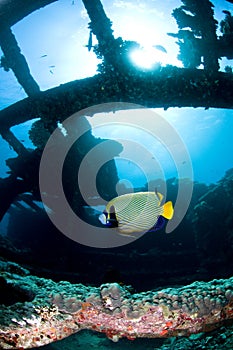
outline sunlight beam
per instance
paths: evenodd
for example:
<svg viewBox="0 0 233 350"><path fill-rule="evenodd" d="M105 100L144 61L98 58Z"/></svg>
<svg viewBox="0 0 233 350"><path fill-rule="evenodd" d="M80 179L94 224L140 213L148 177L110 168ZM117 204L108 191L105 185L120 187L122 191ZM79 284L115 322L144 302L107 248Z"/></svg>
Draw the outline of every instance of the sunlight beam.
<svg viewBox="0 0 233 350"><path fill-rule="evenodd" d="M151 69L155 67L155 66L159 64L163 66L167 64L168 62L167 53L163 52L158 49L154 47L141 47L141 48L133 50L130 54L130 58L135 65L139 67L147 69Z"/></svg>

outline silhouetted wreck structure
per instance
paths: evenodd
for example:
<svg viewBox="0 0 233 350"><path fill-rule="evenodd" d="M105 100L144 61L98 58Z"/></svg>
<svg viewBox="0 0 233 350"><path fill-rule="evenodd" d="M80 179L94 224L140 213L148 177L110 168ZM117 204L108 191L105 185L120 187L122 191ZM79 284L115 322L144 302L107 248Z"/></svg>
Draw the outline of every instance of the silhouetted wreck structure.
<svg viewBox="0 0 233 350"><path fill-rule="evenodd" d="M0 44L3 54L0 63L2 68L6 71L12 70L18 82L27 94L26 98L0 111L0 133L17 154L16 158L6 160L10 171L8 178L0 179L0 221L11 207L10 212L14 214L25 210L24 203L34 212L42 212L41 206L35 200L40 201L39 184L39 170L41 155L47 140L56 127L72 114L93 105L111 102L137 103L150 108L162 107L165 109L175 107L233 108L233 76L230 67L225 73L219 71L219 61L221 57L233 58L233 20L230 11L225 11L225 18L220 24L221 35L216 35L217 23L214 17L213 4L208 0L183 0L180 8L174 10L173 15L177 22L179 32L170 36L177 38L180 50L178 58L183 62L184 69L172 66L158 67L149 71L144 71L132 66L128 58L128 51L140 44L120 38L115 38L111 21L106 15L100 0L82 0L90 19L88 30L91 36L96 36L98 43L94 48L94 52L102 61L95 76L67 83L57 87L42 91L30 71L27 60L23 55L11 28L15 24L31 13L58 0L16 0L0 2ZM215 274L214 256L205 258L213 232L217 234L213 224L200 214L203 210L210 207L215 197L220 195L222 183L212 189L203 188L201 199L191 204L192 228L187 218L182 223L179 234L184 245L186 232L194 232L192 250L184 249L185 256L181 254L179 249L173 249L177 271L170 270L169 249L176 247L171 240L169 248L165 237L161 251L153 247L146 254L139 250L144 247L145 241L133 250L130 257L128 251L123 249L116 258L119 270L110 272L115 276L127 266L131 274L126 271L124 278L130 283L137 283L138 288L142 283L143 275L150 283L159 277L161 285L167 283L168 278L175 285L177 280L181 281L179 273L183 275L182 283L187 283L187 271L193 263L192 277L214 277L206 270L213 268ZM215 310L214 328L233 318L233 296L232 278L227 281L215 281L199 287L194 286L187 292L193 302L201 303L206 319L202 319L202 331L209 330L211 310ZM70 271L70 281L89 283L90 277L86 267L93 270L92 283L99 283L103 267L99 263L99 251L82 251L83 247L79 248L79 264L77 269L76 250L72 252L65 262L63 237L56 243L61 254L60 261L55 255L56 269L60 267L58 279L67 277L65 267ZM65 163L64 172L64 186L68 200L80 216L84 215L82 209L86 204L78 188L73 186L79 165L82 161L83 157L89 150L105 140L97 139L89 131L71 150ZM46 237L46 244L38 244L37 257L33 249L26 255L22 247L16 249L6 237L2 238L1 252L6 258L34 265L34 274L47 273L46 277L51 278L52 271L46 270L46 263L53 270L50 259L52 254L57 255L57 250L51 253L54 231L50 237ZM102 168L97 179L97 186L101 195L108 200L116 194L115 187L119 177L113 159ZM27 149L10 128L35 118L40 118L32 126L29 135L35 146L35 150ZM22 281L21 274L29 282L28 272L23 271L14 264L2 261L0 267L17 286ZM228 278L232 268L232 215L225 215L228 247L224 262L228 265L224 277ZM111 315L105 294L113 300L111 292L128 293L127 288L117 284L110 285L106 284L99 292L102 308L107 308L106 314ZM162 337L177 336L182 319L175 325L166 319L158 334L153 330L138 336L157 336ZM17 323L12 329L5 331L1 338L3 348L20 348L15 335L19 328ZM170 312L170 292L162 291L154 303L149 299L149 307L165 307ZM187 308L185 323L186 330L180 333L184 335L194 332L192 322L198 325L199 319L197 315L192 319L192 309ZM228 174L226 184L227 211L232 208L232 174ZM110 339L116 339L119 335L134 339L129 329L124 335L107 327L104 331ZM182 307L191 303L183 293L185 289L181 291L181 299L174 299L178 311L183 314ZM113 253L105 250L101 251L104 268L109 271ZM200 264L195 261L190 261L190 257L195 256L197 247L203 245L198 257L202 262L203 273L198 275L196 268ZM90 302L85 295L84 302L80 302L79 316L89 314ZM121 144L112 142L112 159L121 152ZM42 338L39 327L33 334L40 337L41 345L58 338ZM208 227L204 241L198 230L200 227ZM38 260L44 257L44 266L38 272ZM8 289L7 281L2 278L0 287ZM36 294L40 282L39 278L34 280ZM46 236L37 235L38 242L44 242ZM7 306L3 305L2 314L8 313ZM34 337L27 346L35 346ZM12 225L11 232L14 241L15 229ZM44 309L39 304L39 312L43 315ZM72 250L67 242L66 252ZM162 260L164 271L159 268ZM208 287L213 294L204 291ZM154 274L149 270L152 265ZM154 237L148 237L149 243ZM148 302L145 295L145 307ZM218 216L223 211L217 210ZM131 309L126 318L131 316ZM72 328L67 328L70 335Z"/></svg>
<svg viewBox="0 0 233 350"><path fill-rule="evenodd" d="M191 0L183 0L183 5L173 11L172 15L176 19L179 30L177 34L169 33L170 36L177 37L180 50L178 57L186 68L195 68L203 64L205 70L211 72L217 72L219 68L219 64L218 60L224 57L231 59L233 54L232 45L233 41L233 26L231 12L224 10L225 15L225 19L220 22L220 30L223 35L217 36L217 27L218 23L214 18L213 4L208 0L204 0L200 5L200 2Z"/></svg>
<svg viewBox="0 0 233 350"><path fill-rule="evenodd" d="M224 56L233 58L233 32L232 17L229 11L225 11L226 18L220 24L222 35L218 37L216 33L217 22L214 18L213 5L209 0L201 2L194 0L183 0L183 6L172 11L179 28L178 34L169 34L178 38L180 52L178 57L183 63L186 69L170 66L160 67L150 71L143 71L136 68L131 65L128 58L128 53L131 48L139 46L136 42L126 41L122 38L115 38L110 20L106 15L100 0L82 0L90 19L89 27L90 35L96 35L98 43L93 49L102 62L99 66L99 74L89 78L70 82L43 92L31 74L26 60L10 27L32 12L55 1L47 0L27 1L18 0L11 2L1 2L0 7L0 45L3 52L1 59L1 65L4 70L12 70L28 97L0 111L0 132L3 138L11 145L18 155L17 162L24 165L19 170L21 180L12 162L13 169L9 179L2 180L1 191L5 191L8 182L14 189L9 196L9 206L16 195L26 191L34 191L37 184L36 176L32 172L31 162L37 163L33 167L33 172L38 169L39 163L38 149L34 151L30 151L18 140L10 129L14 126L34 118L40 118L40 122L44 127L44 132L40 128L36 129L37 134L41 136L46 133L50 135L57 125L73 113L89 106L107 102L127 102L140 104L146 107L182 107L186 106L207 108L211 107L228 108L233 108L233 74L219 72L218 59ZM1 218L8 206L6 203L0 205ZM196 69L203 62L204 69Z"/></svg>

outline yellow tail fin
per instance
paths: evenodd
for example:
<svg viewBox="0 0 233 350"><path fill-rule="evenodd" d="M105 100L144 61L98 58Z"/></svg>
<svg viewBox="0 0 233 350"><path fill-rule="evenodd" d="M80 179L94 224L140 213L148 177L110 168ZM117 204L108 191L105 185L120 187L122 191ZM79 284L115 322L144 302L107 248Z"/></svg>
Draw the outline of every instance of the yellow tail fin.
<svg viewBox="0 0 233 350"><path fill-rule="evenodd" d="M173 216L174 212L173 205L171 201L166 202L163 206L163 213L161 215L167 219L169 219L170 220Z"/></svg>

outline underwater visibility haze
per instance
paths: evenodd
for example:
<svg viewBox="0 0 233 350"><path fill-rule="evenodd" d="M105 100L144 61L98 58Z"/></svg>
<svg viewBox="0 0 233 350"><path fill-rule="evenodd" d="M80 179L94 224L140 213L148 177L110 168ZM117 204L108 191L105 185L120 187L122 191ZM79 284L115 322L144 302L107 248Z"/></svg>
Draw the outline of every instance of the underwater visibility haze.
<svg viewBox="0 0 233 350"><path fill-rule="evenodd" d="M0 349L25 349L29 348L62 349L233 349L233 144L232 132L233 128L233 2L228 0L173 0L169 1L145 0L33 0L0 1L0 275Z"/></svg>

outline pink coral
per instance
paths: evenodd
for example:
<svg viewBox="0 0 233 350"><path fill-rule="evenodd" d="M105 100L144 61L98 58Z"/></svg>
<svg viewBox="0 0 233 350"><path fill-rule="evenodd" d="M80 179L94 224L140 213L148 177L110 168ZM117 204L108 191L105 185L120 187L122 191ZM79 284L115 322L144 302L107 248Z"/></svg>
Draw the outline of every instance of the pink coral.
<svg viewBox="0 0 233 350"><path fill-rule="evenodd" d="M31 301L20 302L7 306L1 305L0 332L0 348L5 349L23 349L41 346L66 337L83 329L87 329L105 333L109 339L116 341L124 336L131 340L139 337L156 338L161 338L177 336L187 336L194 333L210 331L217 328L228 320L233 318L233 278L226 280L214 280L210 282L196 282L188 286L177 288L168 288L157 292L151 291L131 295L128 288L115 283L105 284L99 288L93 287L87 287L80 284L73 285L68 282L61 282L57 283L27 274L12 274L7 267L7 263L2 264L3 276L9 286L16 290L23 289L27 294L29 290L36 297Z"/></svg>

